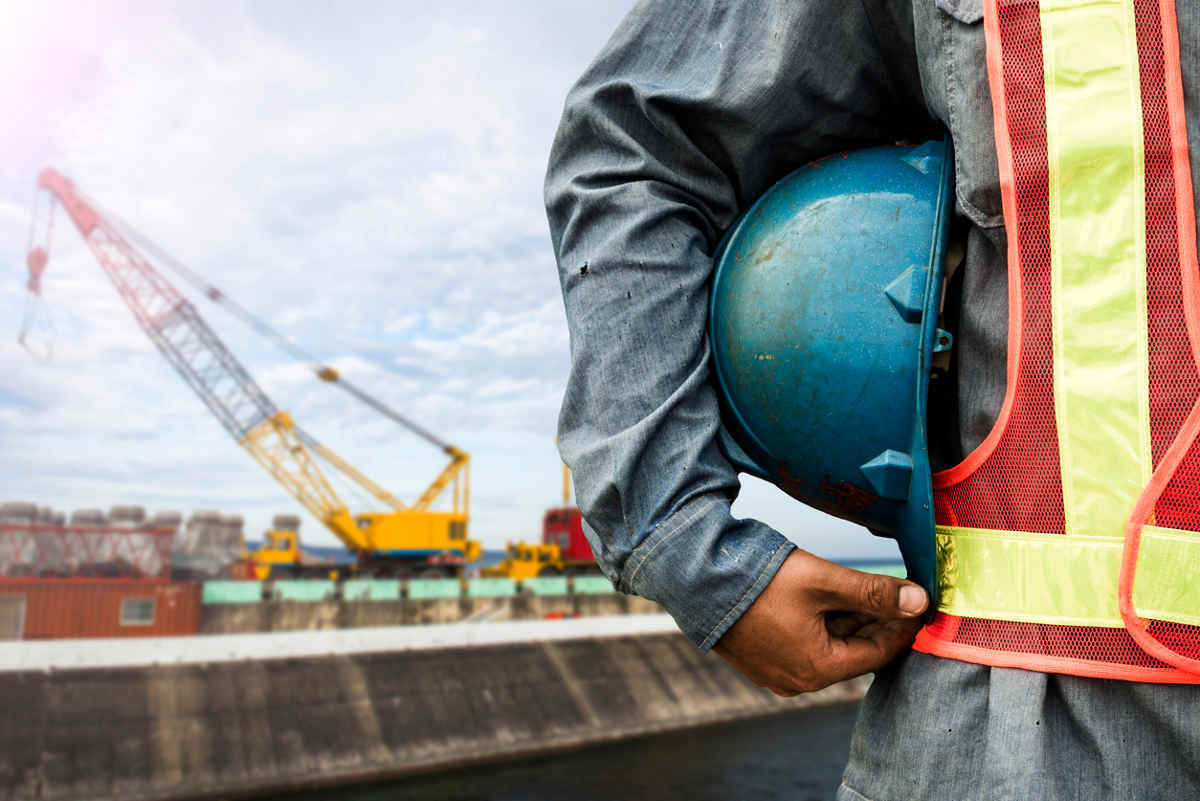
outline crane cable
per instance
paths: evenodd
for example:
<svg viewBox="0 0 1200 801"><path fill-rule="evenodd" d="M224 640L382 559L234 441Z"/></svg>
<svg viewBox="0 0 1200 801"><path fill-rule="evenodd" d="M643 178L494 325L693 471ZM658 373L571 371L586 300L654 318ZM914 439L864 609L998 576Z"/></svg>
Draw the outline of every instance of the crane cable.
<svg viewBox="0 0 1200 801"><path fill-rule="evenodd" d="M48 363L52 360L54 342L57 332L49 306L42 294L40 282L41 274L49 254L51 234L53 229L55 203L51 197L46 228L46 244L41 253L41 267L35 271L33 259L37 224L37 207L40 191L35 187L31 220L27 245L27 263L30 273L27 283L28 293L18 338L18 342L37 362ZM40 353L28 336L37 327L43 328L46 333L45 351Z"/></svg>
<svg viewBox="0 0 1200 801"><path fill-rule="evenodd" d="M324 364L314 355L306 351L269 324L252 313L153 242L145 237L121 218L98 205L91 198L81 194L105 219L115 223L125 235L203 293L209 300L219 305L297 360L305 363L321 380L338 386L361 402L449 454L457 453L457 449L428 430L397 412L372 395L346 379L334 368Z"/></svg>

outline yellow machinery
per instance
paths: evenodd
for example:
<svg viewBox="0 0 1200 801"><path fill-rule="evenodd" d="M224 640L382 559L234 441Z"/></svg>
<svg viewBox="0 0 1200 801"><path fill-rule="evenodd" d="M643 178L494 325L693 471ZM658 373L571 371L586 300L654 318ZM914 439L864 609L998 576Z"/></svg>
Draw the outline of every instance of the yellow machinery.
<svg viewBox="0 0 1200 801"><path fill-rule="evenodd" d="M287 575L294 577L309 575L328 572L328 568L323 567L318 571L311 571L304 563L297 532L271 529L265 533L262 545L252 552L244 552L242 557L254 574L250 576L262 581L272 576L272 568L283 571Z"/></svg>
<svg viewBox="0 0 1200 801"><path fill-rule="evenodd" d="M289 573L296 570L303 563L297 532L287 531L269 530L265 533L262 545L253 552L244 555L253 565L254 577L260 580L264 580L270 577L272 568L286 568Z"/></svg>
<svg viewBox="0 0 1200 801"><path fill-rule="evenodd" d="M358 556L360 571L373 575L430 575L459 570L480 556L481 544L467 538L469 498L469 454L435 439L451 459L412 505L407 505L328 448L295 426L287 412L277 411L250 430L240 442L250 454ZM388 507L387 511L352 514L323 475L314 456ZM434 511L429 508L449 488L451 504L450 511ZM333 369L324 366L322 378L328 381L340 381Z"/></svg>
<svg viewBox="0 0 1200 801"><path fill-rule="evenodd" d="M542 543L511 542L507 547L504 560L480 572L487 577L502 577L522 580L539 576L555 576L567 574L599 574L599 569L582 530L582 522L578 508L569 505L570 495L569 470L563 465L563 507L548 509L543 517Z"/></svg>
<svg viewBox="0 0 1200 801"><path fill-rule="evenodd" d="M535 544L520 542L509 544L506 549L505 559L495 565L481 570L481 576L488 577L509 578L519 581L540 576L554 576L570 572L561 557L561 548L556 544Z"/></svg>
<svg viewBox="0 0 1200 801"><path fill-rule="evenodd" d="M307 362L319 379L332 384L441 449L450 460L412 505L407 505L295 425L289 413L278 409L187 300L91 201L82 196L71 182L50 168L39 175L39 186L46 191L65 209L148 337L228 431L272 476L358 556L360 570L377 575L433 574L447 570L459 571L481 553L480 543L468 539L469 455L404 417L305 352L181 264L138 237L142 249L151 252L197 286L211 300L223 306L298 359ZM379 511L351 513L319 465L318 458L332 471L370 495L384 507ZM48 244L31 248L28 258L30 292L40 296L40 281L48 259ZM280 553L296 558L299 551L293 532L293 545L272 549L261 558L264 567ZM450 511L432 511L433 504L449 489Z"/></svg>
<svg viewBox="0 0 1200 801"><path fill-rule="evenodd" d="M233 576L265 580L271 577L308 578L319 578L338 579L341 572L334 561L306 554L300 547L298 531L292 529L273 528L266 531L262 545L252 552L243 551L241 562L230 570Z"/></svg>

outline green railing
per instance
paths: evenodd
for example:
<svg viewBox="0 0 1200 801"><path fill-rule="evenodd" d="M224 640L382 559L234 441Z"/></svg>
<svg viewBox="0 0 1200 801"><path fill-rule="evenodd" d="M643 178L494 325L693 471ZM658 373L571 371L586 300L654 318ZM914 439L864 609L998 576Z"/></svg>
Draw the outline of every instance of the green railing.
<svg viewBox="0 0 1200 801"><path fill-rule="evenodd" d="M342 585L342 598L347 601L374 601L397 600L401 599L401 584L400 580L378 579L355 579L344 581Z"/></svg>
<svg viewBox="0 0 1200 801"><path fill-rule="evenodd" d="M272 587L272 599L278 601L318 602L333 599L336 591L336 583L331 580L312 580L296 579L294 580L275 580Z"/></svg>
<svg viewBox="0 0 1200 801"><path fill-rule="evenodd" d="M517 585L516 580L505 578L479 578L467 580L467 598L485 598L508 597L516 595Z"/></svg>
<svg viewBox="0 0 1200 801"><path fill-rule="evenodd" d="M593 595L600 594L610 594L616 591L609 579L603 576L575 576L573 579L573 587L574 593L579 594Z"/></svg>
<svg viewBox="0 0 1200 801"><path fill-rule="evenodd" d="M414 600L453 599L461 597L461 582L457 579L415 579L406 581L407 597Z"/></svg>
<svg viewBox="0 0 1200 801"><path fill-rule="evenodd" d="M562 576L530 578L520 582L505 578L476 578L465 581L465 598L501 598L515 596L519 590L540 597L566 596L572 593L582 595L602 595L616 592L605 576L580 575L569 578ZM405 597L416 600L457 599L463 597L463 583L458 579L413 579L406 581L391 579L348 579L341 583L341 598L347 601L394 601ZM335 599L338 585L331 580L297 579L279 579L268 584L271 600L317 602ZM234 580L215 580L203 582L202 599L204 604L258 603L263 599L263 583L258 581ZM849 565L857 570L903 578L906 574L904 566L897 563L881 562Z"/></svg>
<svg viewBox="0 0 1200 801"><path fill-rule="evenodd" d="M237 580L204 581L202 591L202 603L209 604L255 603L262 601L263 587L260 581Z"/></svg>
<svg viewBox="0 0 1200 801"><path fill-rule="evenodd" d="M537 577L523 580L520 584L524 591L536 596L564 596L568 594L567 577Z"/></svg>

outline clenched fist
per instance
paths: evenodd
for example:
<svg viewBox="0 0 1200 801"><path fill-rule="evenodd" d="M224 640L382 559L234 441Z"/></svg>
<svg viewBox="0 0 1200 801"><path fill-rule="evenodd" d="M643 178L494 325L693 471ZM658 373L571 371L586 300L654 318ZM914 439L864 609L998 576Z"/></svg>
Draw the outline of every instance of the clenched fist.
<svg viewBox="0 0 1200 801"><path fill-rule="evenodd" d="M855 571L797 549L787 557L776 575L755 602L715 645L714 650L757 684L785 697L814 690L881 668L911 644L922 623L920 616L928 604L928 594L917 584L892 577Z"/></svg>

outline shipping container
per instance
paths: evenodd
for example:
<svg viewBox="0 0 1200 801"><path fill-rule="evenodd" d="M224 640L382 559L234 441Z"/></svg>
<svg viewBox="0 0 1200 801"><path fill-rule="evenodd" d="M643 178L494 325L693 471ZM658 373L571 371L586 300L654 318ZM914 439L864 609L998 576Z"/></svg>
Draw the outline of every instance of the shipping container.
<svg viewBox="0 0 1200 801"><path fill-rule="evenodd" d="M201 583L170 583L159 581L116 581L72 579L36 579L27 581L7 580L0 582L0 639L26 639L101 638L182 635L193 635L199 633L201 614Z"/></svg>

